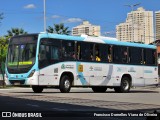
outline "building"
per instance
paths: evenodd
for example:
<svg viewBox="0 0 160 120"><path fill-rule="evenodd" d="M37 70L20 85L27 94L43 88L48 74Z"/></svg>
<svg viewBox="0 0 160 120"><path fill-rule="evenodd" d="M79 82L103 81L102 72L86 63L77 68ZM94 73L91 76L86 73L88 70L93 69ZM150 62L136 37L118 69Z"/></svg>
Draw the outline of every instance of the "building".
<svg viewBox="0 0 160 120"><path fill-rule="evenodd" d="M160 78L160 39L158 40L156 40L152 43L150 44L158 46L157 47L157 52L156 50L157 54L157 58L158 70L158 74ZM159 82L160 84L160 79Z"/></svg>
<svg viewBox="0 0 160 120"><path fill-rule="evenodd" d="M79 36L83 34L89 35L92 36L100 36L100 26L90 24L89 21L83 21L83 23L82 24L77 26L72 29L72 35L75 36Z"/></svg>
<svg viewBox="0 0 160 120"><path fill-rule="evenodd" d="M160 11L156 11L155 13L155 17L156 29L156 40L160 40Z"/></svg>
<svg viewBox="0 0 160 120"><path fill-rule="evenodd" d="M142 6L135 11L133 11L127 14L126 22L120 24L116 26L116 38L122 41L133 42L140 42L148 44L154 41L154 37L153 22L153 12L151 11L145 11L145 10Z"/></svg>

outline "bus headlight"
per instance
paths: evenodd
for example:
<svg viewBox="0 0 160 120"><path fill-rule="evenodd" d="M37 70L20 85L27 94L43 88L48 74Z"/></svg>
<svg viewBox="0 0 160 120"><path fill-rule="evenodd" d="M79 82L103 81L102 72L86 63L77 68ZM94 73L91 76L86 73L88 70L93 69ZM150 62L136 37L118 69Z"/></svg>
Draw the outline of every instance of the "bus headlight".
<svg viewBox="0 0 160 120"><path fill-rule="evenodd" d="M32 70L30 74L29 73L28 78L33 76L35 72L35 68L34 70Z"/></svg>

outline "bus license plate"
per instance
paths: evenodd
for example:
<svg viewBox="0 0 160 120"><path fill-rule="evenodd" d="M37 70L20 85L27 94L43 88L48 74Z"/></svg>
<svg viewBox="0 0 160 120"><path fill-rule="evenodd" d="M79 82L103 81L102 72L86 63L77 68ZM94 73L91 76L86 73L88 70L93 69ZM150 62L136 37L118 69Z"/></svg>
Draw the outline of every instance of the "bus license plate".
<svg viewBox="0 0 160 120"><path fill-rule="evenodd" d="M14 85L20 85L20 82L15 82Z"/></svg>

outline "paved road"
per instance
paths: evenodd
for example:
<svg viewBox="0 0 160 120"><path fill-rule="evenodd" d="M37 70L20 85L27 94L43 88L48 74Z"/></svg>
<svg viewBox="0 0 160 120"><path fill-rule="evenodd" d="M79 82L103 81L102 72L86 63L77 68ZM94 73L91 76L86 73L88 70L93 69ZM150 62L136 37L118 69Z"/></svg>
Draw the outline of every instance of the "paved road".
<svg viewBox="0 0 160 120"><path fill-rule="evenodd" d="M10 89L0 89L0 111L13 111L11 112L28 111L45 112L44 116L45 115L54 117L56 116L60 117L64 112L63 116L67 115L68 116L81 116L77 119L83 119L82 116L89 116L88 117L89 119L93 119L94 113L98 112L102 113L102 111L110 114L112 111L115 112L121 113L123 111L124 114L129 112L134 113L132 112L145 113L151 113L156 110L160 110L160 88L138 88L132 89L130 93L114 93L114 91L113 90L109 90L105 93L93 93L91 89L89 88L73 88L70 93L60 93L59 90L55 89L46 89L42 92L44 93L36 94L38 93L33 93L31 88L14 88ZM135 119L144 119L147 117L136 117ZM106 119L103 117L95 117L98 119ZM125 116L118 118L120 119L124 119L124 117ZM114 119L111 117L106 117L109 119ZM125 118L126 119L131 119L127 117L126 117ZM133 116L132 119L134 119L135 118Z"/></svg>

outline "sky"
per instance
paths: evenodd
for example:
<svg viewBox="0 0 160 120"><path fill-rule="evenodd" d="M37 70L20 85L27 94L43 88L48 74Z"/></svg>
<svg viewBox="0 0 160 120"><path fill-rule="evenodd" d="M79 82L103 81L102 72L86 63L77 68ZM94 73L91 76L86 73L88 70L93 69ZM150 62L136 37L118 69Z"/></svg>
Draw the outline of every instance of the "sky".
<svg viewBox="0 0 160 120"><path fill-rule="evenodd" d="M83 20L88 20L91 24L96 25L100 25L101 27L101 34L106 36L115 37L116 25L117 25L122 22L125 22L127 15L127 13L131 12L131 8L124 5L130 5L140 3L140 5L135 7L134 8L135 11L138 7L142 7L146 10L155 12L160 10L160 0L46 0L46 11L47 27L49 26L53 26L53 24L55 24L64 23L65 27L69 27L69 31L70 30L74 27L82 23ZM0 36L6 35L8 30L15 27L22 28L29 33L37 33L42 32L44 31L43 10L43 0L0 0L0 13L4 13L3 14L4 19L1 21L0 26Z"/></svg>

